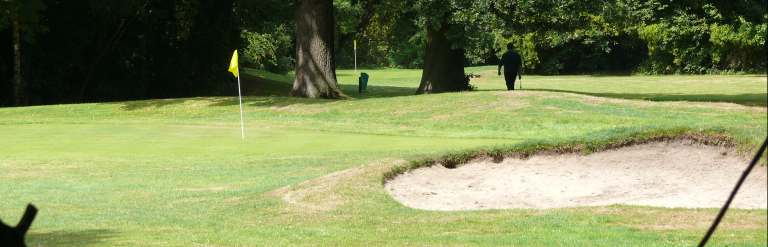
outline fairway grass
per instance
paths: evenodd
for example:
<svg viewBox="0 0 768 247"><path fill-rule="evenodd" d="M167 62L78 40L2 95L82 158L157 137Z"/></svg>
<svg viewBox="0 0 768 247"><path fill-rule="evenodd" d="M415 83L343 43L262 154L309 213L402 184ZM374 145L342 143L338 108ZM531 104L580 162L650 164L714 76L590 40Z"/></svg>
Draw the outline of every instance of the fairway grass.
<svg viewBox="0 0 768 247"><path fill-rule="evenodd" d="M758 76L650 76L628 77L570 76L523 76L523 90L508 92L492 67L474 67L467 70L481 76L471 82L479 91L413 96L422 71L389 69L360 71L371 74L368 92L357 94L357 75L351 70L337 71L342 89L357 100L300 99L281 96L280 90L250 91L243 99L245 140L240 137L240 117L237 97L209 97L8 108L0 108L0 210L0 219L14 226L28 202L41 209L26 238L29 246L256 246L273 245L350 246L370 245L563 246L695 246L719 209L676 209L619 205L538 210L522 209L444 212L410 209L393 200L381 186L386 176L427 158L438 159L484 150L514 150L578 144L600 146L620 140L686 133L693 135L729 138L743 156L749 156L766 136L766 78ZM766 210L730 210L708 246L766 246ZM292 76L249 71L262 82L291 84Z"/></svg>

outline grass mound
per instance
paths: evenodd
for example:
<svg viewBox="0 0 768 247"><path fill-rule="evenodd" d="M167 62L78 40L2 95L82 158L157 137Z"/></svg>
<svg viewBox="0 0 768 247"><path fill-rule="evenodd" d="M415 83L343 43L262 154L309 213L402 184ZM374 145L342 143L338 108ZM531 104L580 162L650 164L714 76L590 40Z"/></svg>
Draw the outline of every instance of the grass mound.
<svg viewBox="0 0 768 247"><path fill-rule="evenodd" d="M243 96L288 96L292 88L293 80L292 76L269 73L270 72L248 69L243 69L241 78L241 88Z"/></svg>
<svg viewBox="0 0 768 247"><path fill-rule="evenodd" d="M577 153L587 154L595 152L646 143L675 140L690 140L707 145L736 148L738 154L746 158L751 157L761 143L757 139L731 134L721 128L707 129L694 129L688 126L652 126L648 127L618 128L594 132L575 137L562 139L532 140L513 144L475 148L459 151L453 151L414 159L406 165L396 167L392 170L385 173L383 178L382 184L398 175L411 170L431 166L438 163L449 168L455 168L475 159L483 157L489 157L496 161L500 161L506 157L526 158L541 153L552 153L556 154ZM764 156L760 162L764 167L768 159Z"/></svg>

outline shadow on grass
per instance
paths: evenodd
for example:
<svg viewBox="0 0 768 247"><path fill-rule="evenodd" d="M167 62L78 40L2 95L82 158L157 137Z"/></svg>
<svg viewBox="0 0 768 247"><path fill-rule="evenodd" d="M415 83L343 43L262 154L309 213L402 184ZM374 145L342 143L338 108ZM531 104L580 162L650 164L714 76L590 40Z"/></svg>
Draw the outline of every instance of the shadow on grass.
<svg viewBox="0 0 768 247"><path fill-rule="evenodd" d="M307 105L337 102L339 100L325 99L314 99L291 97L286 96L264 96L254 95L248 96L244 95L242 104L254 107L284 107L297 104ZM365 92L359 94L356 85L340 85L343 92L350 96L360 100L378 98L387 98L413 95L417 88L397 87L375 86L369 86ZM232 97L223 99L216 103L208 105L214 107L231 106L238 105L239 101L237 97Z"/></svg>
<svg viewBox="0 0 768 247"><path fill-rule="evenodd" d="M277 107L279 108L297 104L306 105L319 104L336 102L339 100L325 99L314 99L291 97L286 92L285 95L247 95L243 94L243 104L254 107ZM377 98L384 98L406 96L414 95L416 88L400 87L374 86L369 86L365 92L359 94L357 85L342 85L340 87L344 93L359 100ZM240 100L236 97L229 97L209 105L212 107L224 107L238 105ZM287 92L291 92L289 88Z"/></svg>
<svg viewBox="0 0 768 247"><path fill-rule="evenodd" d="M151 107L155 107L157 108L170 105L178 104L182 103L189 99L157 99L153 100L146 100L127 102L119 108L125 111L131 111L138 110Z"/></svg>
<svg viewBox="0 0 768 247"><path fill-rule="evenodd" d="M296 98L289 96L293 86L293 81L290 81L290 77L276 75L270 76L267 72L262 72L267 75L251 74L259 72L245 70L240 73L241 90L243 98L243 104L258 107L283 107L296 104L317 104L334 102L337 100ZM340 84L341 91L354 98L359 99L384 98L414 95L418 87L399 87L368 85L367 90L362 93L358 93L358 85ZM189 98L184 98L180 99L166 99L146 100L127 102L120 102L120 109L126 111L134 111L153 107L158 108L171 105L181 104L191 99ZM208 98L212 102L207 106L214 107L225 107L239 104L237 87L232 87L234 88L226 93L231 97L218 97Z"/></svg>
<svg viewBox="0 0 768 247"><path fill-rule="evenodd" d="M243 97L243 104L255 107L284 107L296 104L302 104L306 105L336 102L338 100L322 99L313 99L290 97L288 96L292 88L292 82L274 80L244 73L242 73L241 84ZM354 98L359 99L383 98L415 95L416 87L397 87L368 85L367 90L359 94L358 85L340 84L340 89L346 94ZM238 105L240 100L236 97L230 97L209 105L212 107L217 107Z"/></svg>
<svg viewBox="0 0 768 247"><path fill-rule="evenodd" d="M241 73L241 90L243 96L255 96L275 98L287 97L292 89L292 84L276 80L260 77L246 73ZM126 102L119 108L125 111L134 111L152 107L157 108L186 102L190 98L184 98L180 99L166 99L146 100ZM214 107L221 106L229 106L239 104L237 87L233 87L227 94L235 97L217 97L209 99L211 102L210 106Z"/></svg>
<svg viewBox="0 0 768 247"><path fill-rule="evenodd" d="M748 106L768 106L768 95L759 93L749 94L726 95L712 94L700 94L696 95L684 94L663 94L641 93L593 93L567 90L549 89L529 89L529 91L538 91L559 92L580 94L601 97L626 99L637 100L664 101L681 101L704 102L718 102L733 103Z"/></svg>
<svg viewBox="0 0 768 247"><path fill-rule="evenodd" d="M243 96L288 96L292 90L293 82L274 80L244 73L241 80ZM368 85L367 90L360 94L358 85L340 84L340 89L346 94L357 99L378 98L393 97L406 96L415 94L417 87L399 87Z"/></svg>
<svg viewBox="0 0 768 247"><path fill-rule="evenodd" d="M359 93L358 85L341 84L340 87L342 91L348 95L358 99L383 98L395 97L408 96L414 95L418 88L416 87L400 87L384 86L368 85L366 91Z"/></svg>
<svg viewBox="0 0 768 247"><path fill-rule="evenodd" d="M106 240L115 236L116 232L110 230L100 229L93 229L95 230L71 231L58 231L43 233L28 233L25 238L26 242L28 246L43 246L56 245L79 246L85 246L96 245L105 241Z"/></svg>
<svg viewBox="0 0 768 247"><path fill-rule="evenodd" d="M292 82L287 82L283 81L275 80L246 73L241 73L241 88L243 96L288 96L292 89ZM235 91L233 95L237 95L237 92Z"/></svg>
<svg viewBox="0 0 768 247"><path fill-rule="evenodd" d="M168 99L143 100L139 101L121 102L116 104L123 104L119 109L126 111L132 111L139 110L152 107L156 108L160 108L166 106L172 105L181 104L189 100L196 99L206 99L212 103L210 105L216 106L217 105L222 106L231 105L231 102L239 103L237 97L233 98L229 97L199 97L195 98Z"/></svg>

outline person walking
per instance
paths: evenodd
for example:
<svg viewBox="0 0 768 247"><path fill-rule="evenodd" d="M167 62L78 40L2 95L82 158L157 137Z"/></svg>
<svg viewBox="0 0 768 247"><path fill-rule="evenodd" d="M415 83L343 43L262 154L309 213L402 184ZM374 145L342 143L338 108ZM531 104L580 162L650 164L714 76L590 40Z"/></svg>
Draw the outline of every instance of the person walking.
<svg viewBox="0 0 768 247"><path fill-rule="evenodd" d="M521 79L522 67L522 60L521 56L518 52L514 51L514 47L513 43L508 43L507 47L508 51L503 54L499 64L498 71L498 75L501 76L501 71L502 65L504 68L504 76L508 90L514 90L514 86L516 78L514 77Z"/></svg>

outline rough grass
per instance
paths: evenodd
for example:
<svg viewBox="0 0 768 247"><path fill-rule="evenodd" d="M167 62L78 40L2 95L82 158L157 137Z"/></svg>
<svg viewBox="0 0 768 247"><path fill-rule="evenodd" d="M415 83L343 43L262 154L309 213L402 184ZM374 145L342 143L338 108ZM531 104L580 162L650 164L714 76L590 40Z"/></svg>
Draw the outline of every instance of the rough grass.
<svg viewBox="0 0 768 247"><path fill-rule="evenodd" d="M691 246L698 241L718 209L672 209L618 205L547 210L502 210L439 212L410 209L394 201L380 186L383 180L401 170L437 161L459 164L476 155L527 155L545 149L558 152L587 152L654 139L688 137L720 145L735 145L745 156L754 151L766 133L765 77L735 76L600 77L523 77L523 91L506 92L502 78L492 75L493 66L467 69L482 76L471 81L480 91L414 96L421 70L370 70L369 92L357 93L357 75L348 70L337 72L344 91L358 100L337 101L289 98L280 93L291 86L292 76L249 71L251 78L244 81L245 140L240 139L239 110L237 97L209 97L0 109L0 201L0 218L13 225L20 217L26 203L32 202L41 210L26 239L30 246L257 246L272 245L355 246L363 245L566 246ZM732 210L710 242L712 246L765 246L766 210Z"/></svg>

